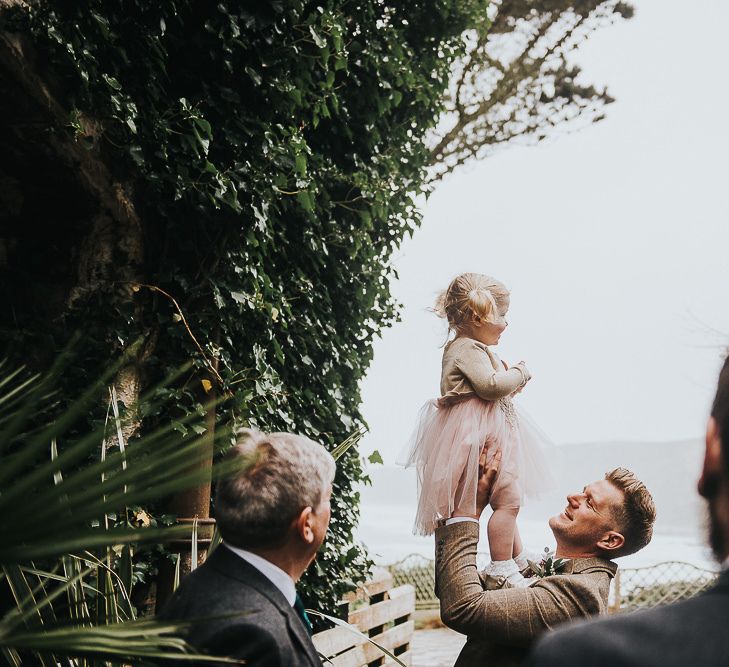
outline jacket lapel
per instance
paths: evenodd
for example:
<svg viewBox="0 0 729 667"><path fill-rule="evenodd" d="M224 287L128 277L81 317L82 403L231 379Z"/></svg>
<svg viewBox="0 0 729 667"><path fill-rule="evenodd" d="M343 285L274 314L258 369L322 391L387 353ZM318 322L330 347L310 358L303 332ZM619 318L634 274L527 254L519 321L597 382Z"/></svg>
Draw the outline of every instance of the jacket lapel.
<svg viewBox="0 0 729 667"><path fill-rule="evenodd" d="M317 667L320 667L321 661L305 626L303 621L290 606L286 613L286 618L290 633L294 636L304 651L311 664Z"/></svg>
<svg viewBox="0 0 729 667"><path fill-rule="evenodd" d="M290 635L295 639L311 664L316 667L320 667L321 662L303 622L278 588L256 568L221 544L207 560L209 566L230 577L242 582L255 589L264 596L285 616Z"/></svg>

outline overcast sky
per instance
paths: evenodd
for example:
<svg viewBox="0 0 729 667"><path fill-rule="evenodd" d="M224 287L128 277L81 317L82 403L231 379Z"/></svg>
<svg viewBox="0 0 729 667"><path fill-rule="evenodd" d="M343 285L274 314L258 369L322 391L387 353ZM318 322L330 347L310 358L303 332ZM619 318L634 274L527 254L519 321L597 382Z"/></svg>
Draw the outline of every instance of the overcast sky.
<svg viewBox="0 0 729 667"><path fill-rule="evenodd" d="M519 401L556 443L614 440L656 441L701 436L724 345L729 344L729 229L727 207L729 79L726 75L726 27L729 23L729 3L724 0L636 0L636 17L600 31L582 46L576 57L588 80L607 85L617 101L608 108L607 119L575 134L557 137L537 147L509 147L487 159L465 167L442 183L424 206L424 224L395 256L399 279L392 292L403 303L402 320L376 343L374 363L363 385L363 411L371 429L363 444L363 453L377 448L391 464L408 437L420 405L438 392L444 325L427 308L454 275L469 270L494 275L512 289L510 325L496 351L509 362L525 359L534 377Z"/></svg>

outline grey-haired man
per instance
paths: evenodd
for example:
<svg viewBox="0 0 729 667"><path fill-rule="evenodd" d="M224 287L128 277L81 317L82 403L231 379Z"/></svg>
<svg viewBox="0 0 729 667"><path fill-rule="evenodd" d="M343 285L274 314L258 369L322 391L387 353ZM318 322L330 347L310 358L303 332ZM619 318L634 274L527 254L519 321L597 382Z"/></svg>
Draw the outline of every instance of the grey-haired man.
<svg viewBox="0 0 729 667"><path fill-rule="evenodd" d="M322 446L304 437L286 433L265 434L245 429L228 457L242 460L242 472L219 482L216 495L216 521L224 542L205 563L184 580L160 616L166 620L202 619L191 624L187 639L194 648L211 655L234 657L256 667L318 667L321 663L310 638L311 627L296 589L296 582L309 566L325 537L330 517L330 500L335 470L334 460Z"/></svg>

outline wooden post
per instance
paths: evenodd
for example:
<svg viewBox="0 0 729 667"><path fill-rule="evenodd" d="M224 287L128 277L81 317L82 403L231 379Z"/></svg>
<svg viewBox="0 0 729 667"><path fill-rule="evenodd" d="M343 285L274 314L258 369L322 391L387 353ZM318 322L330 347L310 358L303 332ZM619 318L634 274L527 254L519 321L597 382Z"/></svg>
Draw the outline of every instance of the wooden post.
<svg viewBox="0 0 729 667"><path fill-rule="evenodd" d="M621 606L621 574L620 569L618 569L615 576L614 581L614 593L613 604L609 608L609 613L619 613Z"/></svg>
<svg viewBox="0 0 729 667"><path fill-rule="evenodd" d="M190 525L190 537L169 543L170 551L179 554L181 579L192 571L192 524L197 518L198 532L198 562L199 566L204 560L214 532L215 520L209 516L212 481L212 468L215 438L216 415L215 402L215 378L210 378L212 387L205 397L209 402L205 417L206 437L201 440L201 455L192 469L208 470L205 481L199 486L179 492L173 498L170 505L170 511L176 515L178 523ZM157 581L156 612L160 611L173 592L176 566L166 558L160 565Z"/></svg>

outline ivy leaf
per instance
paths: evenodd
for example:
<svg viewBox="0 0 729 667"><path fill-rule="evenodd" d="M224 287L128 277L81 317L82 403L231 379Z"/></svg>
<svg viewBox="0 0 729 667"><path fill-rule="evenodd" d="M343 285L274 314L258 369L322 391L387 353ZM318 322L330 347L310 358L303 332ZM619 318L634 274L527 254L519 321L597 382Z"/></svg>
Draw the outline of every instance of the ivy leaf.
<svg viewBox="0 0 729 667"><path fill-rule="evenodd" d="M326 47L326 42L315 30L314 26L310 26L310 33L317 47L322 48Z"/></svg>
<svg viewBox="0 0 729 667"><path fill-rule="evenodd" d="M308 212L313 212L314 208L312 199L310 193L306 190L302 190L297 193L297 198L302 207Z"/></svg>
<svg viewBox="0 0 729 667"><path fill-rule="evenodd" d="M370 455L367 460L372 464L384 464L384 462L379 451L375 449Z"/></svg>
<svg viewBox="0 0 729 667"><path fill-rule="evenodd" d="M103 80L107 83L108 86L117 91L121 91L122 87L118 80L114 77L103 74L102 76Z"/></svg>
<svg viewBox="0 0 729 667"><path fill-rule="evenodd" d="M298 172L302 177L306 175L306 170L307 166L306 157L304 154L300 153L296 155L295 162L296 168Z"/></svg>

